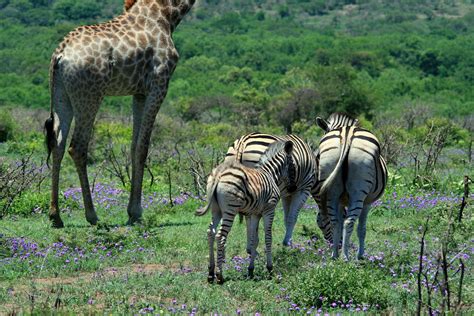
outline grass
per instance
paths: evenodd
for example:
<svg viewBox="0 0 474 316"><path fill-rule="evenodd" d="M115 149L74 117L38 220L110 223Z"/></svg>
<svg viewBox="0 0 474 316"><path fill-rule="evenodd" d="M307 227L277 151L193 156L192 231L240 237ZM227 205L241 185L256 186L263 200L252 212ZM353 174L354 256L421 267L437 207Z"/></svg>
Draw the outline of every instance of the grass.
<svg viewBox="0 0 474 316"><path fill-rule="evenodd" d="M448 221L449 210L458 208L458 197L440 195L436 193L413 196L388 193L369 213L366 253L366 260L346 262L331 260L329 248L316 228L314 204L310 203L301 211L291 248L282 247L284 229L281 207L277 211L274 227L273 247L275 270L273 279L267 277L263 255L256 262L256 277L253 281L246 277L248 260L245 249L245 225L235 223L229 236L226 253L225 285L207 284L208 249L206 233L209 217L197 218L192 213L205 202L184 193L174 198L176 206L170 208L165 198L155 194L145 195L146 207L143 224L132 227L125 226L127 193L99 183L95 191L95 200L101 223L95 227L88 226L81 211L80 192L74 189L68 189L63 200L65 228L61 230L51 229L46 214L38 213L28 216L11 216L0 222L0 313L31 313L50 311L92 313L98 312L127 313L212 313L235 314L277 313L295 311L313 312L404 311L414 312L416 305L416 282L420 232L427 216L431 217L427 238L425 264L428 280L432 280L436 260ZM468 209L463 224L456 226L449 255L455 263L450 270L453 298L459 281L458 259L463 258L467 268L463 292L463 309L473 311L472 255L474 243L472 236L472 209ZM438 305L441 299L438 288L432 296ZM355 257L356 245L351 247L351 256ZM432 289L436 285L428 283L423 287ZM258 252L264 253L262 241ZM355 232L352 237L353 242L357 241Z"/></svg>

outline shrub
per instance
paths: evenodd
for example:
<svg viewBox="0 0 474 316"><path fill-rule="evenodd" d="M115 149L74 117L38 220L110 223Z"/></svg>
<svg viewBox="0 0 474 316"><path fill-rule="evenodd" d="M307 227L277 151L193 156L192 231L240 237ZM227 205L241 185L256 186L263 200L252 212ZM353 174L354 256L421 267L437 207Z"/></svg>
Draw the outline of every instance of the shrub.
<svg viewBox="0 0 474 316"><path fill-rule="evenodd" d="M16 125L12 116L9 111L0 111L0 142L4 142L13 138L13 133L15 129Z"/></svg>
<svg viewBox="0 0 474 316"><path fill-rule="evenodd" d="M312 269L296 275L290 291L290 297L292 302L302 307L309 307L314 306L321 307L346 308L349 303L352 307L379 308L385 308L388 304L388 289L379 273L366 267L360 267L353 263L343 263L331 262L324 266L318 265Z"/></svg>

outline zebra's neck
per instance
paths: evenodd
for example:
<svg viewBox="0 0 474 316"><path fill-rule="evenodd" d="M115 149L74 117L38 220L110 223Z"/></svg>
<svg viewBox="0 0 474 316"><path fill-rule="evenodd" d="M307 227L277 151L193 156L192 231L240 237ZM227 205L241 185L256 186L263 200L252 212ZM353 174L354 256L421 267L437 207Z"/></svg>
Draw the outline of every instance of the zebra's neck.
<svg viewBox="0 0 474 316"><path fill-rule="evenodd" d="M285 170L286 165L283 153L279 153L281 154L276 155L270 160L261 165L259 169L268 177L272 178L275 183L280 184L283 177L284 176L286 176L286 168Z"/></svg>

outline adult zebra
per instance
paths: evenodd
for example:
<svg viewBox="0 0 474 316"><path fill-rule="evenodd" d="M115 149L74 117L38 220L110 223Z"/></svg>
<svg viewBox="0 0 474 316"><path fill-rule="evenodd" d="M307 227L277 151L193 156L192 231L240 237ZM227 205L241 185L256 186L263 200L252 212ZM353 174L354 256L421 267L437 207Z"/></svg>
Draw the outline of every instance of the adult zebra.
<svg viewBox="0 0 474 316"><path fill-rule="evenodd" d="M312 195L320 206L320 213L318 217L318 225L323 230L325 237L333 243L332 257L337 259L341 235L344 258L348 260L349 243L355 221L359 217L359 222L357 231L359 240L358 259L362 258L364 253L366 229L366 222L370 204L377 200L383 193L387 182L387 168L384 160L380 153L379 141L372 133L359 127L359 121L345 114L339 113L333 113L327 121L318 117L317 123L326 133L321 139L317 154L318 171L316 184L312 189Z"/></svg>
<svg viewBox="0 0 474 316"><path fill-rule="evenodd" d="M227 236L231 229L236 214L241 213L250 217L247 227L247 235L250 240L250 250L251 259L248 270L249 276L253 277L254 264L258 242L258 233L257 228L261 217L264 217L267 269L271 273L273 268L271 247L272 243L272 226L275 208L279 200L281 187L286 182L291 184L294 180L294 170L292 161L293 143L289 141L283 142L274 142L261 157L253 169L240 164L242 151L238 150L237 155L232 159L228 159L214 169L208 179L207 186L207 194L208 202L207 206L195 212L197 216L202 216L210 209L212 209L212 220L208 229L209 255L209 270L208 281L213 283L215 275L214 242L217 238L217 269L216 274L218 283L223 284L222 266L225 256L225 247ZM216 227L221 224L216 236Z"/></svg>
<svg viewBox="0 0 474 316"><path fill-rule="evenodd" d="M309 145L296 135L292 135L278 136L269 134L257 133L251 133L238 138L228 150L226 156L225 161L232 161L237 153L237 149L242 148L241 163L246 166L251 167L255 167L261 156L272 143L279 141L292 141L294 145L293 154L293 160L295 168L295 188L283 187L281 192L282 204L284 212L284 220L286 232L282 245L290 246L294 227L298 217L299 211L306 201L315 182L316 163L315 158Z"/></svg>

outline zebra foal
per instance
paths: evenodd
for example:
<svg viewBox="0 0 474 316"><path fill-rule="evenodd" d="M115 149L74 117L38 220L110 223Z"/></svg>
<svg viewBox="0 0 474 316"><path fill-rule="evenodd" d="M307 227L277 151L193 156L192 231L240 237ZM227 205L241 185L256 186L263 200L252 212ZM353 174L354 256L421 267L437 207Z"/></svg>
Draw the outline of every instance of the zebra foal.
<svg viewBox="0 0 474 316"><path fill-rule="evenodd" d="M225 248L227 237L231 229L236 214L240 213L250 217L247 227L247 235L250 240L250 263L248 268L249 276L253 276L255 258L257 254L256 249L258 245L258 227L259 221L263 216L264 222L267 270L271 273L273 268L271 246L272 248L272 226L275 208L279 200L281 187L285 186L294 187L294 167L292 161L293 144L291 141L277 142L268 147L267 151L262 155L254 168L247 167L241 163L242 157L242 151L238 149L235 159L225 161L213 170L207 181L207 191L208 205L196 212L196 216L202 216L210 209L212 209L212 220L208 228L209 258L209 269L208 282L212 283L216 275L218 284L224 283L222 267L225 257ZM215 266L214 247L214 240L217 239L217 270ZM218 231L216 231L218 224L221 223Z"/></svg>
<svg viewBox="0 0 474 316"><path fill-rule="evenodd" d="M371 204L383 194L387 180L387 168L384 160L380 153L379 141L372 133L359 127L359 121L345 114L339 113L333 113L327 121L318 117L317 124L326 132L320 141L319 149L316 153L317 157L318 169L316 185L312 188L312 194L320 207L320 213L318 217L318 226L322 229L326 238L333 242L332 258L337 258L341 236L344 259L349 260L349 243L355 221L359 218L357 232L359 241L358 258L362 258L364 254L367 215Z"/></svg>
<svg viewBox="0 0 474 316"><path fill-rule="evenodd" d="M292 157L295 171L295 176L294 187L283 186L281 192L282 204L284 212L284 220L286 232L283 242L283 245L287 246L291 244L292 235L298 216L300 210L309 196L315 181L316 163L315 158L309 145L296 135L291 135L279 136L261 133L251 133L241 137L234 142L233 146L229 147L226 156L225 161L232 161L235 157L239 148L242 148L241 159L242 164L249 167L255 167L263 153L275 142L282 141L289 141L293 142L294 146Z"/></svg>

